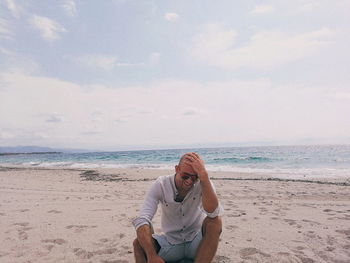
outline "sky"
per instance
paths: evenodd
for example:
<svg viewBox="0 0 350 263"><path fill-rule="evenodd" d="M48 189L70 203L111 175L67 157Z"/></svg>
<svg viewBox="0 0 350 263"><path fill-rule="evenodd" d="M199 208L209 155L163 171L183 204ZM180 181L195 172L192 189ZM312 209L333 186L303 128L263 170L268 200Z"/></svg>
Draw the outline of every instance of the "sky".
<svg viewBox="0 0 350 263"><path fill-rule="evenodd" d="M41 146L108 150L181 147L192 146L204 147L213 146L350 143L350 0L281 0L277 1L231 0L212 1L204 0L153 0L148 1L130 0L65 0L49 1L27 0L0 0L0 146L34 145Z"/></svg>

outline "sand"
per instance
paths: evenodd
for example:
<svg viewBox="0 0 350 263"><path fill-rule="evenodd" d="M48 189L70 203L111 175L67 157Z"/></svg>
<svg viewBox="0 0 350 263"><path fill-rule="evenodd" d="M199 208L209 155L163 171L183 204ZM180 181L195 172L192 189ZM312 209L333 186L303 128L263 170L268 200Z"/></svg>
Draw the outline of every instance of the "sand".
<svg viewBox="0 0 350 263"><path fill-rule="evenodd" d="M157 176L172 173L172 171L137 169L115 169L101 170L26 168L0 167L0 262L120 262L134 262L132 244L135 234L131 221L137 214L145 193L152 182ZM350 262L350 179L324 180L320 182L282 181L269 180L259 175L216 172L211 174L217 189L218 196L225 210L223 217L224 226L217 254L213 262ZM158 211L154 221L156 231L160 231L160 215ZM328 184L327 182L343 182L347 185Z"/></svg>

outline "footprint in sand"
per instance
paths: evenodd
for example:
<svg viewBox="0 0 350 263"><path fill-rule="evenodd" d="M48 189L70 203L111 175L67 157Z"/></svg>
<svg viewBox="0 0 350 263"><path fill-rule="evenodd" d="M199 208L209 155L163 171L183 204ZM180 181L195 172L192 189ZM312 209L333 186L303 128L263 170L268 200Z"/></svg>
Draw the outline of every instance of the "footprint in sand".
<svg viewBox="0 0 350 263"><path fill-rule="evenodd" d="M257 254L257 255L265 257L271 257L271 255L263 252L253 247L249 247L247 248L242 249L238 252L240 253L240 257L244 259L248 259L252 256Z"/></svg>
<svg viewBox="0 0 350 263"><path fill-rule="evenodd" d="M217 255L216 255L214 259L215 260L218 262L228 262L230 261L227 261L231 259L225 256Z"/></svg>
<svg viewBox="0 0 350 263"><path fill-rule="evenodd" d="M349 238L350 240L350 229L348 230L336 230L337 233L345 234L348 240Z"/></svg>
<svg viewBox="0 0 350 263"><path fill-rule="evenodd" d="M130 250L130 247L125 245L123 245L122 247L126 252L129 248Z"/></svg>
<svg viewBox="0 0 350 263"><path fill-rule="evenodd" d="M259 214L261 215L265 215L268 211L269 210L264 207L261 207L259 208L260 212Z"/></svg>
<svg viewBox="0 0 350 263"><path fill-rule="evenodd" d="M47 239L41 240L41 242L46 243L51 243L61 245L67 243L64 239L58 238L56 239Z"/></svg>
<svg viewBox="0 0 350 263"><path fill-rule="evenodd" d="M102 260L101 263L128 263L128 261L126 260Z"/></svg>
<svg viewBox="0 0 350 263"><path fill-rule="evenodd" d="M33 229L32 227L29 227L29 223L27 222L23 222L19 223L15 223L12 225L19 226L18 230L17 228L18 234L18 238L21 240L26 240L28 239L28 235L26 231Z"/></svg>
<svg viewBox="0 0 350 263"><path fill-rule="evenodd" d="M93 210L89 210L91 211L95 211L93 212L98 211L111 211L111 209L95 209Z"/></svg>
<svg viewBox="0 0 350 263"><path fill-rule="evenodd" d="M27 222L22 222L20 223L15 223L12 225L19 226L25 227L29 225L29 223Z"/></svg>
<svg viewBox="0 0 350 263"><path fill-rule="evenodd" d="M312 226L316 225L320 225L322 224L316 221L308 220L304 219L301 221L308 223Z"/></svg>
<svg viewBox="0 0 350 263"><path fill-rule="evenodd" d="M327 246L326 249L326 251L333 251L337 248L334 247L331 247Z"/></svg>
<svg viewBox="0 0 350 263"><path fill-rule="evenodd" d="M298 246L297 245L296 250L302 250L306 249L306 248L302 246Z"/></svg>
<svg viewBox="0 0 350 263"><path fill-rule="evenodd" d="M328 213L330 215L335 215L335 214L331 212L335 212L331 209L324 209L323 212Z"/></svg>
<svg viewBox="0 0 350 263"><path fill-rule="evenodd" d="M242 215L239 213L236 213L232 214L228 214L227 217L239 217Z"/></svg>
<svg viewBox="0 0 350 263"><path fill-rule="evenodd" d="M25 231L21 230L18 230L18 238L21 240L27 240L28 239L28 235Z"/></svg>
<svg viewBox="0 0 350 263"><path fill-rule="evenodd" d="M227 225L225 228L225 229L230 230L237 229L238 227L239 226L231 225Z"/></svg>
<svg viewBox="0 0 350 263"><path fill-rule="evenodd" d="M303 263L314 263L315 261L313 259L298 255L295 256L298 257L301 261Z"/></svg>
<svg viewBox="0 0 350 263"><path fill-rule="evenodd" d="M92 252L87 251L81 248L74 248L73 251L75 255L79 257L84 259L88 259L92 257L93 256Z"/></svg>
<svg viewBox="0 0 350 263"><path fill-rule="evenodd" d="M350 245L345 245L341 247L345 248L343 249L350 250Z"/></svg>
<svg viewBox="0 0 350 263"><path fill-rule="evenodd" d="M51 251L54 247L55 246L51 244L49 245L43 246L49 251Z"/></svg>
<svg viewBox="0 0 350 263"><path fill-rule="evenodd" d="M337 213L346 213L348 211L334 211Z"/></svg>
<svg viewBox="0 0 350 263"><path fill-rule="evenodd" d="M47 211L47 213L56 213L54 214L62 213L62 211L54 210L49 210L51 211Z"/></svg>
<svg viewBox="0 0 350 263"><path fill-rule="evenodd" d="M85 230L86 229L91 228L95 228L98 226L94 225L90 226L86 225L70 225L65 227L67 228L65 229L72 229L75 231L73 232L79 233Z"/></svg>
<svg viewBox="0 0 350 263"><path fill-rule="evenodd" d="M128 255L126 254L129 254L133 253L130 247L124 246L123 247L124 249L117 254L121 257L124 257Z"/></svg>
<svg viewBox="0 0 350 263"><path fill-rule="evenodd" d="M89 259L94 256L97 255L104 255L109 254L107 255L113 254L119 250L116 248L109 248L100 250L92 251L88 251L84 249L80 248L74 248L73 251L75 255L81 258L85 259Z"/></svg>
<svg viewBox="0 0 350 263"><path fill-rule="evenodd" d="M284 221L288 223L288 224L292 226L295 225L296 225L296 220L290 219L284 219Z"/></svg>

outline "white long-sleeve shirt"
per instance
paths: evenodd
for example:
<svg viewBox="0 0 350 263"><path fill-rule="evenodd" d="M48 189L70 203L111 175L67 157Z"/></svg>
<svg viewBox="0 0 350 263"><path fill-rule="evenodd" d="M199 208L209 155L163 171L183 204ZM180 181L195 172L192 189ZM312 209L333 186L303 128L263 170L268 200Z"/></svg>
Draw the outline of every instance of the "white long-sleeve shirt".
<svg viewBox="0 0 350 263"><path fill-rule="evenodd" d="M178 194L175 184L175 175L168 176L161 176L153 183L148 192L142 207L137 218L133 220L133 224L137 230L141 226L147 224L152 225L152 220L157 210L160 201L162 209L161 220L161 224L162 230L169 243L173 244L177 244L189 241L192 241L195 236L201 228L203 220L207 216L213 218L219 215L222 209L220 205L211 213L204 211L202 204L202 190L199 180L195 183L182 202L176 202L175 199ZM213 183L211 182L214 189L215 190Z"/></svg>

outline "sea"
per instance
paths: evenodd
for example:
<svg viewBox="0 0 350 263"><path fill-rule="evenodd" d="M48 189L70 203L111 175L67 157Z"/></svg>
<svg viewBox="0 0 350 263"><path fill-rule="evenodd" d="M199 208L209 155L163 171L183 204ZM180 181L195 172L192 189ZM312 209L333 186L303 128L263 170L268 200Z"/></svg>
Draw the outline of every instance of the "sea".
<svg viewBox="0 0 350 263"><path fill-rule="evenodd" d="M298 145L294 146L274 146L240 147L204 148L182 149L143 150L133 151L92 152L80 153L52 153L32 154L0 155L0 166L13 165L17 166L44 167L81 168L93 169L100 168L140 168L163 169L174 169L181 155L187 152L197 152L205 162L207 170L212 171L224 171L263 174L273 176L289 178L336 178L341 177L350 179L350 145Z"/></svg>

